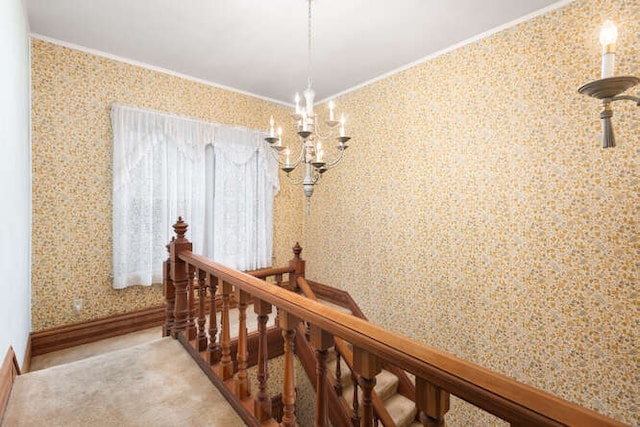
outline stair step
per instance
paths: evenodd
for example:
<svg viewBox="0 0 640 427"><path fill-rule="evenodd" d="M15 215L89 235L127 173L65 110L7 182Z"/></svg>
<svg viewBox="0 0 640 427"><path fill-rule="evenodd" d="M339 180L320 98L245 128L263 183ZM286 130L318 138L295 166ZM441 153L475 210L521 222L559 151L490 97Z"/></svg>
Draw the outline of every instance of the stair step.
<svg viewBox="0 0 640 427"><path fill-rule="evenodd" d="M396 394L399 381L397 377L391 373L383 369L380 374L376 378L376 383L374 390L381 400L386 404L386 400L390 398ZM343 386L343 392L342 394L347 403L350 408L353 406L353 385L349 382L348 386ZM359 402L361 402L362 395L361 389L358 389Z"/></svg>
<svg viewBox="0 0 640 427"><path fill-rule="evenodd" d="M406 427L411 425L415 418L417 411L415 402L399 394L395 394L385 401L385 406L397 427Z"/></svg>
<svg viewBox="0 0 640 427"><path fill-rule="evenodd" d="M376 384L374 388L376 393L382 401L386 400L397 392L399 381L398 377L386 370L382 370L381 373L376 376Z"/></svg>

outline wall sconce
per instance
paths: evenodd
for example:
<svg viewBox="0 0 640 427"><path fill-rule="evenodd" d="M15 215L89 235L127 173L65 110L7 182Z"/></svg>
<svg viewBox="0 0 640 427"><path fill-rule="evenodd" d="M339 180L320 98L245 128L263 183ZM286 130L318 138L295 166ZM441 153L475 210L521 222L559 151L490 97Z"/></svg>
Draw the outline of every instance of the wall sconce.
<svg viewBox="0 0 640 427"><path fill-rule="evenodd" d="M614 76L615 56L615 43L618 35L616 27L611 21L607 20L603 25L600 34L600 41L603 47L601 79L595 80L582 85L578 90L579 93L584 94L602 100L603 109L600 115L602 122L603 135L602 139L603 143L603 148L615 147L615 139L611 121L613 115L612 102L622 100L629 100L634 102L640 107L640 98L628 95L622 95L625 91L640 83L640 78L632 76Z"/></svg>

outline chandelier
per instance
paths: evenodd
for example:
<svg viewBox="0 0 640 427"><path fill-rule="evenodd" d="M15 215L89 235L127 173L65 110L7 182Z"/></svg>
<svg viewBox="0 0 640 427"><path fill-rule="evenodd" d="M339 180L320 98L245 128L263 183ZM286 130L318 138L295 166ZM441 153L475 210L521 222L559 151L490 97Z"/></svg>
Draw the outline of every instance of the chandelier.
<svg viewBox="0 0 640 427"><path fill-rule="evenodd" d="M334 101L330 100L328 118L321 126L320 119L314 111L314 101L315 93L312 88L311 71L311 4L312 0L308 0L308 85L303 93L305 105L301 107L299 94L295 93L295 111L291 116L295 124L295 129L299 139L299 145L294 151L282 142L282 127L277 127L272 115L270 119L270 127L269 136L265 139L269 144L281 168L293 184L303 186L303 190L307 200L307 214L309 211L309 204L315 186L325 172L334 167L342 160L345 151L348 147L347 143L351 138L345 134L345 119L343 113L340 120L336 120ZM296 179L290 174L300 166L302 176Z"/></svg>

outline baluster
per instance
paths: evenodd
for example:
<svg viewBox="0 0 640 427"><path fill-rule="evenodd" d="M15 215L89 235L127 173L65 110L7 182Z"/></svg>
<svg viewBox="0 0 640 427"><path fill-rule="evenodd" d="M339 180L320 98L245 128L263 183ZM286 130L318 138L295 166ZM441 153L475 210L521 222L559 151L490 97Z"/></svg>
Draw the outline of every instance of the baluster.
<svg viewBox="0 0 640 427"><path fill-rule="evenodd" d="M362 390L362 395L363 417L362 424L365 426L373 426L373 416L372 393L374 387L376 383L376 376L380 373L382 368L381 361L374 355L354 346L353 351L354 370L358 373L358 383Z"/></svg>
<svg viewBox="0 0 640 427"><path fill-rule="evenodd" d="M247 369L247 358L248 360L247 343L246 311L250 295L246 292L239 289L237 291L239 318L238 333L237 360L238 370L235 379L235 394L241 399L248 397L250 393Z"/></svg>
<svg viewBox="0 0 640 427"><path fill-rule="evenodd" d="M287 427L294 427L296 424L295 409L295 402L296 394L295 390L294 355L294 349L295 329L300 320L281 309L279 320L284 340L284 368L283 391L282 395L283 409L282 426Z"/></svg>
<svg viewBox="0 0 640 427"><path fill-rule="evenodd" d="M179 333L184 333L188 326L188 315L189 309L187 295L188 278L186 266L186 263L179 258L179 253L183 251L192 251L192 245L184 236L189 226L179 217L177 222L173 227L176 234L177 238L170 243L170 277L174 286L175 303L174 310L174 324L171 334L176 339Z"/></svg>
<svg viewBox="0 0 640 427"><path fill-rule="evenodd" d="M188 338L190 341L195 340L197 334L195 320L196 311L195 304L195 298L197 283L194 269L191 265L187 264L186 267L189 281L188 286Z"/></svg>
<svg viewBox="0 0 640 427"><path fill-rule="evenodd" d="M196 275L198 283L198 312L197 325L198 329L197 340L198 344L197 347L199 352L205 351L207 348L207 337L205 328L206 318L205 307L207 286L206 279L206 273L196 268Z"/></svg>
<svg viewBox="0 0 640 427"><path fill-rule="evenodd" d="M359 427L360 425L359 401L357 376L352 371L351 378L353 386L352 403L352 427Z"/></svg>
<svg viewBox="0 0 640 427"><path fill-rule="evenodd" d="M341 369L341 355L337 347L338 346L334 346L334 350L336 355L336 373L335 371L336 377L336 382L334 388L336 392L339 397L342 396L342 381L341 376L342 378Z"/></svg>
<svg viewBox="0 0 640 427"><path fill-rule="evenodd" d="M170 335L175 321L174 315L175 303L175 289L170 277L170 264L171 260L170 253L170 248L171 242L165 246L169 254L168 258L163 263L163 294L165 297L166 302L165 317L165 323L163 327L162 335L165 337ZM172 237L172 241L176 238Z"/></svg>
<svg viewBox="0 0 640 427"><path fill-rule="evenodd" d="M230 295L233 286L223 280L222 291L222 302L221 325L222 332L221 341L221 372L223 380L226 380L232 377L233 373L233 363L231 358L230 341L229 308L230 310Z"/></svg>
<svg viewBox="0 0 640 427"><path fill-rule="evenodd" d="M262 422L271 418L271 401L267 393L268 367L267 325L268 319L268 315L272 312L272 308L271 304L265 302L254 298L254 310L258 317L258 330L259 334L258 355L258 373L257 375L259 390L257 394L254 409L254 413L257 419Z"/></svg>
<svg viewBox="0 0 640 427"><path fill-rule="evenodd" d="M424 427L443 427L445 424L444 416L449 411L450 397L448 392L419 377L416 377L416 404L417 408L420 412L420 421Z"/></svg>
<svg viewBox="0 0 640 427"><path fill-rule="evenodd" d="M297 277L305 277L305 262L300 256L302 248L297 241L293 248L294 258L289 261L290 268L294 270L294 274L289 274L289 285L290 289L294 290L298 287L297 282Z"/></svg>
<svg viewBox="0 0 640 427"><path fill-rule="evenodd" d="M282 286L282 274L276 274L275 277L275 284L280 287Z"/></svg>
<svg viewBox="0 0 640 427"><path fill-rule="evenodd" d="M326 361L328 353L328 349L333 345L333 336L327 332L312 324L310 334L311 344L315 349L317 362L316 367L316 402L315 427L323 427L327 425L328 403L328 397L326 371Z"/></svg>
<svg viewBox="0 0 640 427"><path fill-rule="evenodd" d="M220 362L221 354L221 350L217 338L218 330L217 326L216 305L216 294L218 286L218 278L209 274L208 279L210 299L209 316L209 360L210 366Z"/></svg>

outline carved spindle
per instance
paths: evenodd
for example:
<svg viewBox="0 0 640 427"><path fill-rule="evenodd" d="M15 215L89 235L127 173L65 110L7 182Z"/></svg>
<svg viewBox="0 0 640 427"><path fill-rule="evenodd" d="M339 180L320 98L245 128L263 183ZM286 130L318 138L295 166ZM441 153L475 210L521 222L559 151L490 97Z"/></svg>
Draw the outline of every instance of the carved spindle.
<svg viewBox="0 0 640 427"><path fill-rule="evenodd" d="M188 277L186 263L179 258L180 251L192 251L192 245L184 236L189 226L179 217L178 221L173 227L177 237L170 244L170 277L173 283L175 292L174 323L171 334L175 338L181 333L185 333L188 326L188 317L189 309L187 295Z"/></svg>
<svg viewBox="0 0 640 427"><path fill-rule="evenodd" d="M208 279L210 299L209 322L209 360L210 366L220 362L221 354L221 349L217 339L218 332L216 310L216 295L218 284L218 278L212 275L208 275Z"/></svg>
<svg viewBox="0 0 640 427"><path fill-rule="evenodd" d="M376 383L376 376L382 371L382 365L380 360L374 355L354 346L353 351L353 365L354 369L358 374L358 383L362 391L362 424L365 426L373 426L373 415L372 394L373 389Z"/></svg>
<svg viewBox="0 0 640 427"><path fill-rule="evenodd" d="M295 387L294 358L294 349L295 329L300 320L281 309L279 319L282 330L282 334L284 339L284 372L282 400L283 402L283 409L282 426L287 427L294 427L296 424L295 409L295 400L296 396Z"/></svg>
<svg viewBox="0 0 640 427"><path fill-rule="evenodd" d="M198 345L197 347L199 352L205 351L207 348L207 337L205 325L206 323L206 313L205 309L206 297L206 293L208 284L206 282L206 273L198 269L197 268L196 273L198 284L198 310L197 327L198 331L197 340Z"/></svg>
<svg viewBox="0 0 640 427"><path fill-rule="evenodd" d="M282 274L276 274L275 277L275 284L278 286L282 286Z"/></svg>
<svg viewBox="0 0 640 427"><path fill-rule="evenodd" d="M191 265L187 264L187 272L189 280L188 287L188 324L187 328L188 332L188 338L190 341L195 340L197 334L195 318L196 316L196 311L195 296L197 292L198 283L197 282L197 278L195 276L195 270Z"/></svg>
<svg viewBox="0 0 640 427"><path fill-rule="evenodd" d="M342 381L341 376L342 378L341 369L341 355L337 347L333 347L336 355L336 370L335 375L336 375L335 379L336 379L334 388L338 396L342 396Z"/></svg>
<svg viewBox="0 0 640 427"><path fill-rule="evenodd" d="M165 337L170 335L175 321L174 315L175 303L175 289L170 277L170 264L171 260L170 253L170 243L165 246L169 254L168 258L163 263L163 294L165 297L166 302L165 319L165 323L163 327L162 335ZM172 241L176 238L172 237Z"/></svg>
<svg viewBox="0 0 640 427"><path fill-rule="evenodd" d="M222 302L221 325L222 332L221 341L221 372L223 380L226 380L232 377L233 373L233 363L231 357L231 349L229 316L230 306L230 295L233 286L223 281L222 290Z"/></svg>
<svg viewBox="0 0 640 427"><path fill-rule="evenodd" d="M294 258L289 261L290 268L294 270L294 274L289 274L289 285L291 289L295 289L298 287L297 282L297 277L305 277L305 262L300 256L302 248L297 241L293 248Z"/></svg>
<svg viewBox="0 0 640 427"><path fill-rule="evenodd" d="M351 379L353 384L352 405L352 416L351 418L353 427L360 427L359 397L358 388L359 387L356 375L352 371L351 375Z"/></svg>
<svg viewBox="0 0 640 427"><path fill-rule="evenodd" d="M241 400L249 396L250 392L247 369L248 363L247 338L246 311L250 295L246 292L238 289L237 293L239 317L238 334L237 359L238 371L235 378L235 393Z"/></svg>
<svg viewBox="0 0 640 427"><path fill-rule="evenodd" d="M315 427L323 427L328 425L327 417L328 413L328 396L326 376L326 361L328 353L328 349L333 345L333 336L325 331L316 326L311 326L310 338L312 346L316 349L316 395Z"/></svg>
<svg viewBox="0 0 640 427"><path fill-rule="evenodd" d="M450 397L448 392L419 377L416 377L416 406L420 413L420 420L424 427L443 427L445 423L444 415L449 411Z"/></svg>
<svg viewBox="0 0 640 427"><path fill-rule="evenodd" d="M272 312L272 308L271 304L265 302L254 298L254 310L258 317L258 330L259 334L258 355L258 370L257 377L259 390L256 397L254 409L254 413L257 419L262 422L271 418L271 401L267 393L268 367L267 325L268 319L268 315Z"/></svg>

